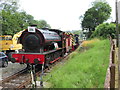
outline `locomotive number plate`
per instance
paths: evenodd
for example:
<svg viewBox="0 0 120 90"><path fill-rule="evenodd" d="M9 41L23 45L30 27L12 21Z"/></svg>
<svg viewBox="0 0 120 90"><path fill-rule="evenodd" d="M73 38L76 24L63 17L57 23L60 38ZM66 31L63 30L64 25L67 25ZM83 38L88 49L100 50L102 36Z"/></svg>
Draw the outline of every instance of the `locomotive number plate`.
<svg viewBox="0 0 120 90"><path fill-rule="evenodd" d="M28 27L28 32L35 32L35 27Z"/></svg>

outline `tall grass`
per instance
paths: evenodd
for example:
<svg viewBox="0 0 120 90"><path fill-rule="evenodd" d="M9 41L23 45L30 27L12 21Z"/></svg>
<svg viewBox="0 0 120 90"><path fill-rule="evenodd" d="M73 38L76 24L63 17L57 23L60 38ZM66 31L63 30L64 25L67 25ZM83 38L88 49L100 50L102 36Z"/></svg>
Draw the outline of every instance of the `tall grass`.
<svg viewBox="0 0 120 90"><path fill-rule="evenodd" d="M52 70L50 74L44 77L44 81L46 81L51 84L50 88L102 88L104 87L104 83L107 69L109 62L109 53L110 49L109 40L96 40L95 42L89 43L84 47L91 46L93 46L83 52L80 52L80 48L79 48L74 52L70 55L69 59L63 65L63 63L57 66ZM52 76L50 79L50 75L52 75Z"/></svg>

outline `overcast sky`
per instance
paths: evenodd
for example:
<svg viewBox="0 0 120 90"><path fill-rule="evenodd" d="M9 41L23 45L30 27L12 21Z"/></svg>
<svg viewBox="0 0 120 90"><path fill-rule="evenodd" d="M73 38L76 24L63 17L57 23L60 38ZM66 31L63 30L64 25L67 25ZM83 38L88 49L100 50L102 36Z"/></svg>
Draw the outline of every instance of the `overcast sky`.
<svg viewBox="0 0 120 90"><path fill-rule="evenodd" d="M51 28L59 29L64 30L78 30L82 29L80 27L80 23L81 23L79 19L79 16L83 15L87 9L91 7L91 2L95 1L93 0L20 0L20 5L22 9L26 11L26 12L34 17L34 19L39 20L46 20L49 25L50 23ZM112 7L112 11L111 18L109 21L115 21L115 0L107 0L107 1L110 5Z"/></svg>

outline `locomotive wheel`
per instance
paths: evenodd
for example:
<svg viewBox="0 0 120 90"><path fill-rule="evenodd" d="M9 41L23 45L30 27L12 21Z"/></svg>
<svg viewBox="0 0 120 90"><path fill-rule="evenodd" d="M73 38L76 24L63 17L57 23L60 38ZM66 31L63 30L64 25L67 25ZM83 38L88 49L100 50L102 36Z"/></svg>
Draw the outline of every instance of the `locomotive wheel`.
<svg viewBox="0 0 120 90"><path fill-rule="evenodd" d="M56 61L55 59L59 58L60 56L61 58L62 52L62 50L58 50L58 51L51 53L45 56L45 62L46 60L45 65L45 67L50 67L48 66ZM54 62L54 60L55 60L55 61Z"/></svg>

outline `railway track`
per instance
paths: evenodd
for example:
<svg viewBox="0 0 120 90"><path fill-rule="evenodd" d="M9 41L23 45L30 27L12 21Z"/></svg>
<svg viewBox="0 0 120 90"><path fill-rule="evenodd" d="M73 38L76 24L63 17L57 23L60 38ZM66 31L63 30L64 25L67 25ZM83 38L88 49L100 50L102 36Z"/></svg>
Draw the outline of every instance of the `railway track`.
<svg viewBox="0 0 120 90"><path fill-rule="evenodd" d="M4 89L7 88L30 88L31 86L30 85L32 81L32 79L30 73L27 72L27 69L25 69L21 71L5 79L1 81L0 86L1 87ZM42 71L37 71L39 72L35 72L37 73L34 75L39 76L42 74ZM45 70L44 68L44 72L45 72L50 68L46 68Z"/></svg>
<svg viewBox="0 0 120 90"><path fill-rule="evenodd" d="M21 84L23 81L24 83L25 78L29 75L26 74L28 74L27 70L28 71L27 69L24 69L22 70L17 73L6 78L1 81L0 82L1 82L0 85L2 88L15 88Z"/></svg>
<svg viewBox="0 0 120 90"><path fill-rule="evenodd" d="M31 86L30 86L32 82L32 79L30 73L29 74L28 69L24 69L19 72L11 76L4 79L5 80L0 81L1 83L0 82L0 87L4 88L2 89L9 88L31 88ZM63 59L66 58L68 55L64 57L59 59L58 61L51 65L49 65L51 66L45 69L44 70L43 72L45 73L51 68L60 62L62 58ZM37 73L34 75L39 76L42 74L42 71L37 71L39 72L35 72Z"/></svg>

